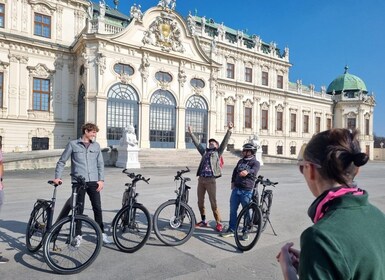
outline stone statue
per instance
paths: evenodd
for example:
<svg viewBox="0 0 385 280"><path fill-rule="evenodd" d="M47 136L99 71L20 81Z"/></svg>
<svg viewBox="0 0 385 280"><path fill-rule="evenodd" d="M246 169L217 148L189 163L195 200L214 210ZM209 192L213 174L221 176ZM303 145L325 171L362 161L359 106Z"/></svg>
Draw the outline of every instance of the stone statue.
<svg viewBox="0 0 385 280"><path fill-rule="evenodd" d="M124 146L137 147L138 145L138 141L135 133L135 129L130 123L128 126L124 128L123 134L119 144L120 146Z"/></svg>

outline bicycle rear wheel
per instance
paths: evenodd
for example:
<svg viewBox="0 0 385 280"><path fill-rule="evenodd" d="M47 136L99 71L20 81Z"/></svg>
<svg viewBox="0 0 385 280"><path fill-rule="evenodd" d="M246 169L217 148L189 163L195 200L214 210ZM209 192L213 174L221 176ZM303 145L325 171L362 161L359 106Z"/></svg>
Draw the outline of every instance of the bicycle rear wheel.
<svg viewBox="0 0 385 280"><path fill-rule="evenodd" d="M47 234L43 242L44 257L47 264L53 271L62 274L70 274L79 272L91 265L98 255L102 246L102 233L98 224L91 219L85 216L76 215L72 230L72 237L71 234L71 217L67 217L54 224Z"/></svg>
<svg viewBox="0 0 385 280"><path fill-rule="evenodd" d="M273 195L271 190L266 190L263 196L263 198L261 208L262 220L261 231L262 233L265 229L269 220L270 211L272 203Z"/></svg>
<svg viewBox="0 0 385 280"><path fill-rule="evenodd" d="M31 252L36 252L41 248L44 237L47 229L48 221L49 209L47 204L39 202L35 204L34 208L31 213L29 221L27 225L26 232L26 243L27 249Z"/></svg>
<svg viewBox="0 0 385 280"><path fill-rule="evenodd" d="M178 206L176 200L170 200L160 205L154 214L154 219L153 223L154 227L154 231L159 240L161 240L164 244L172 246L180 245L188 241L194 232L196 220L192 209L185 202L180 202L179 211L176 210ZM179 212L178 215L175 214Z"/></svg>
<svg viewBox="0 0 385 280"><path fill-rule="evenodd" d="M149 211L141 204L135 204L131 209L129 205L123 208L117 213L115 217L112 225L113 229L113 238L115 243L120 250L124 252L132 253L138 250L144 246L148 239L150 235L151 231L151 219Z"/></svg>
<svg viewBox="0 0 385 280"><path fill-rule="evenodd" d="M235 238L236 244L239 249L243 251L247 251L253 248L257 242L259 238L261 231L261 223L262 221L261 216L261 212L259 208L256 203L251 203L241 210L240 214L238 216L236 225Z"/></svg>

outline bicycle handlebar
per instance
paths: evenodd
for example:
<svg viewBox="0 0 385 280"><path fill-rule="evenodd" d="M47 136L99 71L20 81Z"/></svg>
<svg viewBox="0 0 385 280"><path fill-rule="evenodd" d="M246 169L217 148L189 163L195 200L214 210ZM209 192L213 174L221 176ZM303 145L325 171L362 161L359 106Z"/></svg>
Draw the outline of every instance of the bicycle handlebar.
<svg viewBox="0 0 385 280"><path fill-rule="evenodd" d="M147 178L147 179L140 174L137 174L129 172L127 171L129 170L125 169L121 172L125 174L130 178L134 180L132 181L139 181L141 180L147 183L148 185L149 183L150 178Z"/></svg>
<svg viewBox="0 0 385 280"><path fill-rule="evenodd" d="M177 174L174 178L174 180L177 180L181 178L184 173L190 172L190 170L186 165L186 169L184 170L182 169L181 171L177 171Z"/></svg>
<svg viewBox="0 0 385 280"><path fill-rule="evenodd" d="M276 187L274 186L278 184L278 182L271 182L269 179L263 180L264 177L260 175L259 175L257 179L257 182L260 183L265 186L271 186Z"/></svg>
<svg viewBox="0 0 385 280"><path fill-rule="evenodd" d="M70 176L79 184L83 186L86 186L86 180L83 176L79 175L78 175L71 173Z"/></svg>

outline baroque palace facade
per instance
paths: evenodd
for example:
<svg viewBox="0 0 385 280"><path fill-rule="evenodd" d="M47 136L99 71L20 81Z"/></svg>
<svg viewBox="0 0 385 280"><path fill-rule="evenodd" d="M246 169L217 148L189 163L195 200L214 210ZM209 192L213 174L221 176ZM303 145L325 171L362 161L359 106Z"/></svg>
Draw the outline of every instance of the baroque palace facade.
<svg viewBox="0 0 385 280"><path fill-rule="evenodd" d="M234 131L229 143L238 148L257 135L264 154L295 158L301 145L309 140L314 133L333 127L359 128L361 148L373 158L373 111L375 104L373 96L368 94L364 81L346 71L318 93L313 85L307 86L289 80L290 66L289 49L280 50L274 42L264 43L259 36L246 34L209 19L189 14L185 19L175 11L176 1L168 0L154 1L154 7L142 13L140 5L133 5L129 15L121 14L117 8L108 7L104 1L95 4L85 0L0 0L0 139L5 152L64 148L68 141L81 136L80 127L85 122L94 122L99 126L98 141L104 148L118 143L125 126L134 125L140 148L184 149L193 147L187 134L187 126L191 125L203 144L211 137L220 139L224 136L228 120L234 122Z"/></svg>

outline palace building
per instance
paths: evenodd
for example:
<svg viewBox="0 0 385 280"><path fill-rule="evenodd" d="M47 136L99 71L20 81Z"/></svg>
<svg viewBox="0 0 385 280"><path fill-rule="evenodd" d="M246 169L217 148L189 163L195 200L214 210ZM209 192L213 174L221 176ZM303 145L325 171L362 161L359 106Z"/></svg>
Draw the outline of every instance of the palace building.
<svg viewBox="0 0 385 280"><path fill-rule="evenodd" d="M203 144L210 138L223 138L229 120L235 124L229 145L239 148L252 138L258 137L264 155L296 157L302 144L307 142L317 132L334 127L357 128L360 132L361 148L373 158L373 113L375 101L360 78L349 73L346 66L344 73L318 92L313 85L303 85L300 80L292 82L289 78L291 66L289 48L279 49L275 42L265 43L258 35L251 35L197 15L181 16L175 9L176 0L154 1L154 7L142 12L140 5L132 5L129 16L122 14L117 7L108 7L103 0L96 4L85 0L26 0L20 1L0 0L0 139L4 152L63 149L68 141L81 136L80 126L86 122L94 122L100 127L97 140L103 148L118 144L125 126L134 125L140 148L184 149L193 147L186 128L190 125Z"/></svg>

